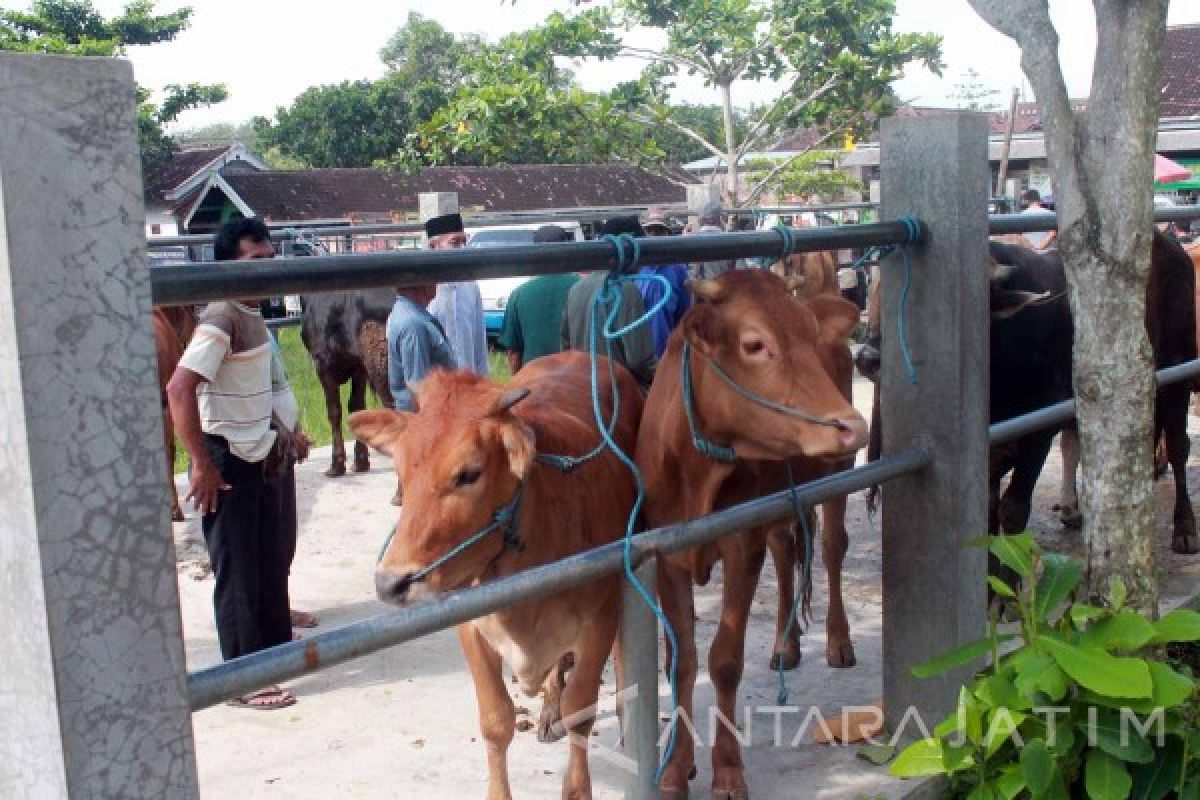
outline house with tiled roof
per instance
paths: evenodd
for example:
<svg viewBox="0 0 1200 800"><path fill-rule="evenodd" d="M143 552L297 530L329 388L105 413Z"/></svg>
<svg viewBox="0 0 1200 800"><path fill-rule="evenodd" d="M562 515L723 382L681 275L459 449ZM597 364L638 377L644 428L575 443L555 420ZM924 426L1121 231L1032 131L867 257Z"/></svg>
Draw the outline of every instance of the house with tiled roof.
<svg viewBox="0 0 1200 800"><path fill-rule="evenodd" d="M268 167L240 142L216 146L186 147L177 152L165 166L145 176L143 181L146 213L146 232L148 237L175 235L182 232L179 216L181 210L190 207L201 189L223 175L264 170Z"/></svg>

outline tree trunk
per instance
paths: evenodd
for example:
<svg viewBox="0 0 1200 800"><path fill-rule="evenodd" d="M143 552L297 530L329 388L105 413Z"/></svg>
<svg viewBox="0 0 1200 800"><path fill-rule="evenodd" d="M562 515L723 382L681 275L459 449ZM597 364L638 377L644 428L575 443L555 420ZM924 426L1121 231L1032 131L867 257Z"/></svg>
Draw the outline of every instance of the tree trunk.
<svg viewBox="0 0 1200 800"><path fill-rule="evenodd" d="M1022 50L1022 67L1037 96L1054 184L1059 230L1059 246L1066 269L1075 331L1073 365L1081 443L1082 489L1080 496L1087 546L1088 590L1093 597L1105 595L1117 575L1127 584L1130 604L1151 614L1157 610L1158 592L1155 558L1155 513L1152 482L1153 362L1145 325L1146 290L1151 257L1153 164L1158 115L1160 56L1169 0L1094 0L1098 38L1091 93L1085 113L1072 110L1058 57L1059 39L1044 0L968 0L974 9L991 25L1015 40Z"/></svg>
<svg viewBox="0 0 1200 800"><path fill-rule="evenodd" d="M736 132L730 84L718 84L722 106L726 150L727 172L727 184L726 191L729 208L737 207L740 192L739 181L739 162L737 150Z"/></svg>

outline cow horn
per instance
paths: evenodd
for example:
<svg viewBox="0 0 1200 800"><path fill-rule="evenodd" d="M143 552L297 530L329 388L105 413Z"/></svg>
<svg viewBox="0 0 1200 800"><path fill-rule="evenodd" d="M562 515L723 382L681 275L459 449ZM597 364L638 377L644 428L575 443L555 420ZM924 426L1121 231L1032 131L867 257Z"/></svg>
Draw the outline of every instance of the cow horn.
<svg viewBox="0 0 1200 800"><path fill-rule="evenodd" d="M492 414L500 414L510 410L517 404L530 395L530 389L526 388L519 388L504 392L493 407Z"/></svg>
<svg viewBox="0 0 1200 800"><path fill-rule="evenodd" d="M789 292L797 292L803 290L807 282L807 276L803 275L790 275L782 277Z"/></svg>
<svg viewBox="0 0 1200 800"><path fill-rule="evenodd" d="M694 296L699 300L711 302L719 302L725 295L724 289L720 283L711 279L696 279L688 282L689 287Z"/></svg>

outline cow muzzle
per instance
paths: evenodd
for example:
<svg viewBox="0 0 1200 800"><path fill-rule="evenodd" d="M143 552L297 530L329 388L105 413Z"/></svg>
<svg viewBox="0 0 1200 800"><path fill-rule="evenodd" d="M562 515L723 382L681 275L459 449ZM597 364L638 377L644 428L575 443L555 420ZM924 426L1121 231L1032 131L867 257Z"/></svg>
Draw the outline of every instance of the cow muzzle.
<svg viewBox="0 0 1200 800"><path fill-rule="evenodd" d="M413 578L417 572L410 570L396 570L381 567L376 570L375 581L377 596L383 602L395 605L406 605L418 599L417 595L422 593L418 587L423 585Z"/></svg>

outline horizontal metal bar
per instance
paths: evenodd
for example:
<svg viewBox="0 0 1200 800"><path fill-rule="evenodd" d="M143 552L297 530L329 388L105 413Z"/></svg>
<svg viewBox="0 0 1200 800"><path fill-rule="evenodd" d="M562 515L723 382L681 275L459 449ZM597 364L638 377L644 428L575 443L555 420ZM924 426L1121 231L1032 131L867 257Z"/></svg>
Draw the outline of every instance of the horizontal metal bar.
<svg viewBox="0 0 1200 800"><path fill-rule="evenodd" d="M1073 398L1014 418L993 424L989 427L989 442L992 446L1009 442L1035 432L1062 424L1076 417L1076 404ZM1163 386L1200 376L1200 358L1161 370L1156 373L1157 385Z"/></svg>
<svg viewBox="0 0 1200 800"><path fill-rule="evenodd" d="M1057 229L1057 215L1053 212L1025 213L989 215L989 234L996 235L1049 231ZM1200 206L1181 206L1177 207L1155 209L1154 219L1158 223L1196 220L1200 218Z"/></svg>
<svg viewBox="0 0 1200 800"><path fill-rule="evenodd" d="M303 324L304 319L303 315L294 315L280 318L274 318L265 320L266 326L270 329L275 329L288 327L299 326Z"/></svg>
<svg viewBox="0 0 1200 800"><path fill-rule="evenodd" d="M616 542L477 587L448 593L432 600L258 652L188 674L188 687L192 711L199 710L268 685L281 682L424 636L523 602L538 599L619 571L623 568L623 541ZM790 491L784 491L693 520L635 535L632 546L635 564L649 556L685 550L735 533L787 518L793 513ZM798 487L794 492L802 505L811 505L885 482L928 466L933 458L928 450L914 449Z"/></svg>
<svg viewBox="0 0 1200 800"><path fill-rule="evenodd" d="M154 304L163 305L198 303L234 297L257 297L381 287L397 287L466 280L618 268L616 253L611 242L597 241L438 250L405 250L380 253L333 255L253 261L204 262L151 269ZM642 266L718 260L755 256L781 256L784 242L774 230L638 239ZM792 231L796 251L802 252L897 244L908 240L907 227L895 221L860 225L799 229Z"/></svg>

